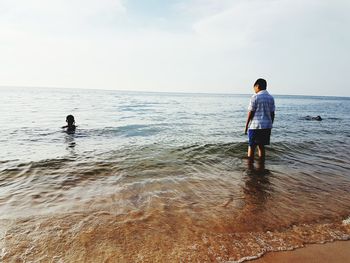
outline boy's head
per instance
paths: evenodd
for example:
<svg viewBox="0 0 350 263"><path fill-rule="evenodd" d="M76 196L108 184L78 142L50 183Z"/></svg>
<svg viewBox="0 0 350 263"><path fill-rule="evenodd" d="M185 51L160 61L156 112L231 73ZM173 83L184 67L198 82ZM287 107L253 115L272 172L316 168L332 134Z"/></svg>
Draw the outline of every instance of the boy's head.
<svg viewBox="0 0 350 263"><path fill-rule="evenodd" d="M73 125L75 123L74 116L72 115L68 115L66 118L66 123L67 121L68 125Z"/></svg>
<svg viewBox="0 0 350 263"><path fill-rule="evenodd" d="M266 90L267 86L267 83L265 79L259 78L259 80L258 78L254 84L254 88L255 92L258 92L262 90Z"/></svg>

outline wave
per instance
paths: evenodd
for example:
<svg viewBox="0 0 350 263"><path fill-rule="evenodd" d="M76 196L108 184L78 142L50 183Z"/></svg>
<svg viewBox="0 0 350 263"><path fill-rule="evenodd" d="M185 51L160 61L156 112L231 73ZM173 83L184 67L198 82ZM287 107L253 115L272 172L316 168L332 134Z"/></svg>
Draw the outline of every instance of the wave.
<svg viewBox="0 0 350 263"><path fill-rule="evenodd" d="M162 124L156 125L158 124L151 125L132 124L116 127L108 127L97 129L80 129L75 133L75 137L113 137L144 137L153 136L161 132L167 128L166 124Z"/></svg>
<svg viewBox="0 0 350 263"><path fill-rule="evenodd" d="M89 167L103 163L113 166L117 164L126 168L134 168L139 164L146 162L150 165L149 168L157 169L169 165L179 164L184 165L224 163L228 160L244 160L248 146L246 142L233 142L231 143L199 143L180 145L164 145L159 143L155 143L147 145L117 146L115 150L109 150L104 152L92 151L87 151L83 152L78 155L72 155L51 159L45 159L37 161L21 163L20 160L2 160L0 164L4 166L2 170L11 169L21 169L21 166L25 166L29 165L33 168L38 169L57 169L70 163L73 165L75 162L84 165L88 164ZM319 164L341 165L338 167L348 168L347 161L338 151L341 147L345 147L343 142L334 141L341 146L338 147L331 145L323 145L322 148L317 141L308 141L294 142L281 141L277 142L273 142L272 145L267 147L267 162L283 165L283 161L294 161L302 163L315 163L317 160ZM103 133L111 133L120 132L120 129L112 129L108 130L104 129ZM138 129L142 130L145 126L140 125ZM98 130L91 133L98 134Z"/></svg>
<svg viewBox="0 0 350 263"><path fill-rule="evenodd" d="M338 221L330 223L323 223L292 225L287 228L253 232L234 232L224 226L217 228L208 224L204 226L197 222L205 222L205 219L194 218L183 212L176 214L172 213L170 218L165 209L161 211L153 210L152 212L132 211L126 214L115 214L111 211L100 211L80 212L41 217L32 217L15 220L12 224L8 224L4 233L1 258L3 262L12 262L24 257L27 261L49 261L54 259L66 262L82 261L87 262L103 262L107 260L133 262L176 262L185 260L189 262L241 262L260 257L267 252L292 250L310 243L322 243L350 239L350 227Z"/></svg>

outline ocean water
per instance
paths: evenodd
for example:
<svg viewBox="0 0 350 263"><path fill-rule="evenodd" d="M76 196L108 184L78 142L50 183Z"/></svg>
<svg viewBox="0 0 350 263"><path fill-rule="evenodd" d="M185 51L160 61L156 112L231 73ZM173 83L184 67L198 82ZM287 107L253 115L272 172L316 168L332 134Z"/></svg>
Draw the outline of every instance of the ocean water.
<svg viewBox="0 0 350 263"><path fill-rule="evenodd" d="M1 88L0 94L0 259L4 262L238 262L257 257L268 251L288 250L308 244L350 239L350 225L344 223L350 215L350 99L337 97L275 96L276 118L265 164L246 162L247 139L243 132L250 95L148 93L92 90L21 88ZM61 130L67 114L74 114L78 127L75 134L68 134ZM308 116L322 116L323 121L309 121L302 118Z"/></svg>

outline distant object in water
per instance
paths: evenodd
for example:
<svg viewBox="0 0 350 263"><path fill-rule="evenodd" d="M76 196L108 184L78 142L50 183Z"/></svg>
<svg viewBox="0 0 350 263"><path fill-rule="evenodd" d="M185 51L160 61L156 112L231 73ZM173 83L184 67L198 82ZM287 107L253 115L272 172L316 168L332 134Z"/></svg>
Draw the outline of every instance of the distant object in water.
<svg viewBox="0 0 350 263"><path fill-rule="evenodd" d="M67 133L74 133L76 129L75 120L73 115L68 115L66 118L67 125L62 127L62 128L66 129Z"/></svg>
<svg viewBox="0 0 350 263"><path fill-rule="evenodd" d="M308 116L306 116L301 119L307 120L311 120L322 121L322 120L321 116L317 116L315 117L307 115Z"/></svg>

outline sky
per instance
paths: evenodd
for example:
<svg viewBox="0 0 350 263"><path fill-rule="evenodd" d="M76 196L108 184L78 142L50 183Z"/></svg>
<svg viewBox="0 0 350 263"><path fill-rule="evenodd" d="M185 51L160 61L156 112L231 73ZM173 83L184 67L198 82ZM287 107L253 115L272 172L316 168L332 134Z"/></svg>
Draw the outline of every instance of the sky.
<svg viewBox="0 0 350 263"><path fill-rule="evenodd" d="M350 74L350 29L350 0L158 0L0 0L0 86L21 86L104 89L147 91L223 93L252 93L252 86L255 80L261 77L267 79L269 92L278 94L350 96L347 78Z"/></svg>

